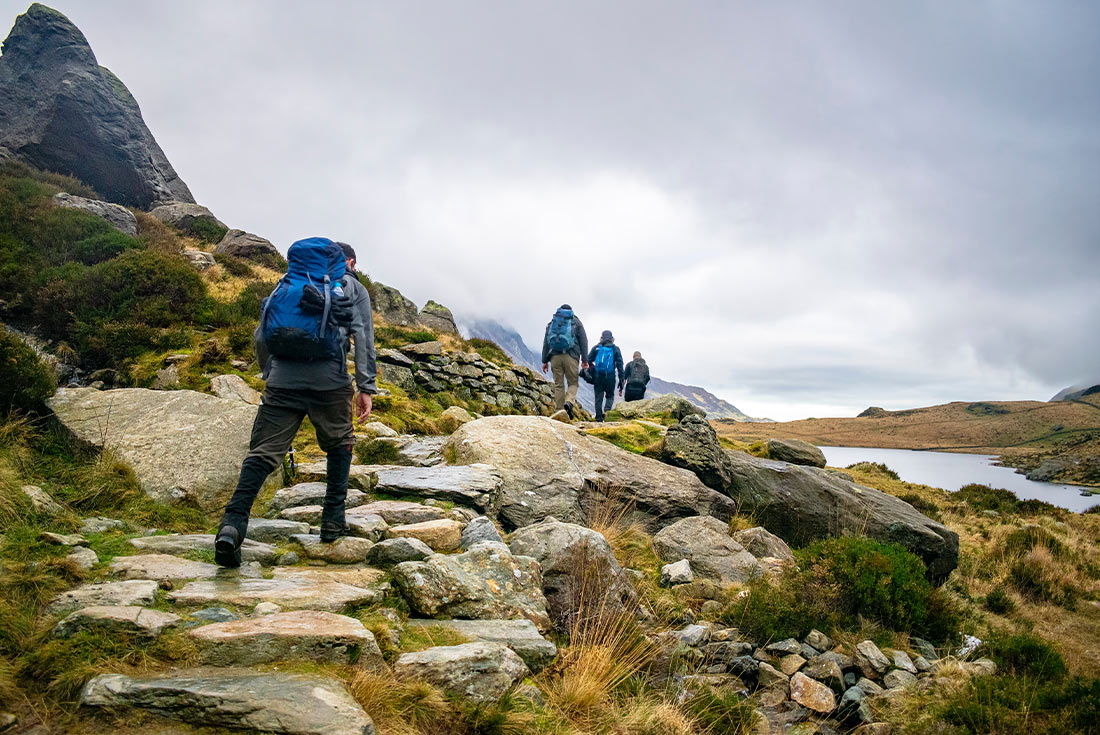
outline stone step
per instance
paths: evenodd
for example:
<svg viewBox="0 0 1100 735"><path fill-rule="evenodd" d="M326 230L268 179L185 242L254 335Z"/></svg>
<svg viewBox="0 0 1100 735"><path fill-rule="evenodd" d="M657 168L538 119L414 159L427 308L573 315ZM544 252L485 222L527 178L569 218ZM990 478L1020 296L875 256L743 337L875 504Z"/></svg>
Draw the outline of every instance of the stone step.
<svg viewBox="0 0 1100 735"><path fill-rule="evenodd" d="M231 669L190 669L159 676L129 676L118 674L102 674L86 683L80 701L84 706L143 709L194 725L222 727L288 735L374 735L374 728L371 719L337 679L316 675L259 672Z"/></svg>
<svg viewBox="0 0 1100 735"><path fill-rule="evenodd" d="M73 612L57 624L52 632L54 636L60 638L68 638L83 630L94 630L128 634L143 638L156 638L167 628L177 626L181 621L180 616L174 614L137 606L90 606Z"/></svg>
<svg viewBox="0 0 1100 735"><path fill-rule="evenodd" d="M475 508L483 512L494 505L501 489L502 481L498 472L492 466L485 464L464 465L438 465L430 467L419 467L388 465L352 465L349 475L349 485L369 491L394 495L409 495L447 501ZM327 466L324 462L299 465L298 472L300 477L313 481L323 481L327 475Z"/></svg>
<svg viewBox="0 0 1100 735"><path fill-rule="evenodd" d="M139 606L150 605L155 601L158 585L156 581L148 580L128 580L93 584L87 584L59 594L49 605L50 612L59 613L92 606Z"/></svg>
<svg viewBox="0 0 1100 735"><path fill-rule="evenodd" d="M220 666L247 666L292 659L300 659L341 664L356 664L364 668L381 669L385 666L381 651L372 633L357 619L329 612L309 610L283 612L230 622L214 623L190 630L189 634L200 646L200 660L206 664Z"/></svg>
<svg viewBox="0 0 1100 735"><path fill-rule="evenodd" d="M391 526L385 533L387 538L414 538L420 540L436 552L446 552L457 551L461 545L463 524L453 519L440 519L416 523Z"/></svg>
<svg viewBox="0 0 1100 735"><path fill-rule="evenodd" d="M156 553L117 557L109 564L112 573L125 579L166 580L184 580L215 577L222 571L237 574L236 570L223 570L215 564L194 561L167 554Z"/></svg>
<svg viewBox="0 0 1100 735"><path fill-rule="evenodd" d="M444 629L451 630L471 640L492 642L508 646L522 659L532 673L537 673L554 661L557 655L556 645L542 636L535 625L529 620L523 619L501 620L497 619L477 620L454 620L410 619L405 623L409 628Z"/></svg>
<svg viewBox="0 0 1100 735"><path fill-rule="evenodd" d="M291 487L278 490L275 494L270 505L270 511L275 514L288 508L305 505L321 505L326 493L326 482L302 482ZM355 507L364 503L369 499L365 493L354 487L350 487L345 502L347 508Z"/></svg>
<svg viewBox="0 0 1100 735"><path fill-rule="evenodd" d="M141 537L130 539L130 544L139 550L182 556L194 551L214 551L214 534L170 534ZM264 564L273 562L276 550L274 546L246 538L241 547L241 556L243 561L257 561Z"/></svg>
<svg viewBox="0 0 1100 735"><path fill-rule="evenodd" d="M399 525L443 519L447 517L447 512L440 508L409 501L377 500L346 511L349 518L363 518L373 515L380 517L389 525Z"/></svg>
<svg viewBox="0 0 1100 735"><path fill-rule="evenodd" d="M267 579L203 580L190 582L181 589L168 593L168 599L177 604L201 606L216 604L226 604L250 608L260 602L270 602L286 609L312 609L336 612L348 605L379 602L384 594L376 589L363 588L331 581L305 578L274 578Z"/></svg>
<svg viewBox="0 0 1100 735"><path fill-rule="evenodd" d="M287 541L293 534L309 533L309 523L283 519L273 519L253 517L249 519L247 534L248 539L263 543L276 544Z"/></svg>

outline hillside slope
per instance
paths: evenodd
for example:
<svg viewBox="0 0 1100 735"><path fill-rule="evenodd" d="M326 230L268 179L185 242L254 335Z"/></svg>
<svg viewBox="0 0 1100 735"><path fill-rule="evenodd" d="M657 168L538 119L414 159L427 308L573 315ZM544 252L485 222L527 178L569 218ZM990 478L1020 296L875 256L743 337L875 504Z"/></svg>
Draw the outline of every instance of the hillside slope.
<svg viewBox="0 0 1100 735"><path fill-rule="evenodd" d="M781 423L748 425L724 421L716 422L717 432L730 439L753 440L771 437L790 437L828 446L853 446L969 452L1000 455L1004 464L1033 472L1049 460L1045 479L1082 484L1100 484L1100 396L1092 395L1076 401L1040 402L1036 401L953 403L911 410L884 412L880 415L852 418L816 418Z"/></svg>

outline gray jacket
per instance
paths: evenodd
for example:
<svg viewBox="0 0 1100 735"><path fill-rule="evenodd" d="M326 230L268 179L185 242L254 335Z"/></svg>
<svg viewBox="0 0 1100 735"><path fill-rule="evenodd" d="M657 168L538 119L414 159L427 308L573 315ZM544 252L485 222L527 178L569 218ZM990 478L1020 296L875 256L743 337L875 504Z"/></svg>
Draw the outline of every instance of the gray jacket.
<svg viewBox="0 0 1100 735"><path fill-rule="evenodd" d="M254 344L258 363L268 386L276 388L304 390L335 390L349 386L352 381L347 369L348 336L354 343L355 383L360 393L377 394L376 378L377 372L373 325L369 291L352 275L344 279L347 293L353 299L354 315L350 328L338 327L345 336L342 341L344 352L341 358L314 362L281 359L269 355L261 336L259 326L254 334Z"/></svg>

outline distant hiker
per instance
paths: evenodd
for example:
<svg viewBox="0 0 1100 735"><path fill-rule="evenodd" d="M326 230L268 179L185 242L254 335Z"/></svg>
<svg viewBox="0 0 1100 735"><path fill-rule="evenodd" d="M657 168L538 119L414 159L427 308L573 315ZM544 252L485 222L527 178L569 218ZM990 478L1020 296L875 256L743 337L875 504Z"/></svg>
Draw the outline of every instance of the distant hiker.
<svg viewBox="0 0 1100 735"><path fill-rule="evenodd" d="M635 351L631 362L625 366L625 396L620 388L620 395L623 395L625 401L632 401L644 398L646 387L650 379L649 369L640 352Z"/></svg>
<svg viewBox="0 0 1100 735"><path fill-rule="evenodd" d="M549 366L552 370L554 382L554 405L557 410L565 410L571 419L574 415L574 408L578 386L579 362L581 367L587 368L588 364L585 359L588 351L588 339L582 323L574 314L571 305L563 304L555 313L545 332L542 353L542 370L545 374Z"/></svg>
<svg viewBox="0 0 1100 735"><path fill-rule="evenodd" d="M592 348L587 360L592 366L595 400L596 421L603 421L605 413L611 409L613 405L617 374L620 393L624 380L623 358L619 347L615 344L611 331L604 330L598 345Z"/></svg>
<svg viewBox="0 0 1100 735"><path fill-rule="evenodd" d="M215 542L215 561L223 567L238 567L252 505L265 479L280 466L304 417L308 415L316 431L319 445L327 455L327 484L320 526L320 541L329 543L346 534L345 507L353 439L352 413L367 418L372 408L371 395L376 393L376 362L369 292L348 269L354 268L355 252L350 246L323 238L311 238L295 242L288 251L288 271L264 303L254 339L257 357L267 384L252 429L249 451L242 465L236 490L226 506ZM354 343L356 396L346 365L349 337Z"/></svg>

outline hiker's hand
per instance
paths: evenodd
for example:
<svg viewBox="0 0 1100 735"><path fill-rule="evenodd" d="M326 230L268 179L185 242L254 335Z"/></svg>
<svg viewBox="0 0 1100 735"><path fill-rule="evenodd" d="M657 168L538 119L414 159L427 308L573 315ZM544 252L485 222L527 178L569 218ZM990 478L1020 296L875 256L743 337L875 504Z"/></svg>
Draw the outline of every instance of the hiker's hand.
<svg viewBox="0 0 1100 735"><path fill-rule="evenodd" d="M547 373L548 368L549 364L544 362L542 365L542 371L544 374Z"/></svg>
<svg viewBox="0 0 1100 735"><path fill-rule="evenodd" d="M586 361L582 360L581 363L581 368L585 370L589 369L589 363Z"/></svg>
<svg viewBox="0 0 1100 735"><path fill-rule="evenodd" d="M370 394L364 393L358 393L355 398L354 403L354 410L356 418L361 419L369 418L372 408L372 399Z"/></svg>
<svg viewBox="0 0 1100 735"><path fill-rule="evenodd" d="M623 395L623 388L620 387L618 390L618 394L621 398Z"/></svg>

